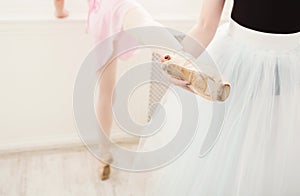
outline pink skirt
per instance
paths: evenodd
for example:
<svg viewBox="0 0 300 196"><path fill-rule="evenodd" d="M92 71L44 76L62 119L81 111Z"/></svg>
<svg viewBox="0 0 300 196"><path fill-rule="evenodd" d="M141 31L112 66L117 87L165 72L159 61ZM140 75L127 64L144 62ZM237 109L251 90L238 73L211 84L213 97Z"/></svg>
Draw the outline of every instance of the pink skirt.
<svg viewBox="0 0 300 196"><path fill-rule="evenodd" d="M100 42L109 37L121 31L122 31L123 22L127 12L134 8L141 7L138 3L133 0L89 0L89 12L87 22L87 26L86 31L92 34L95 42L96 43Z"/></svg>

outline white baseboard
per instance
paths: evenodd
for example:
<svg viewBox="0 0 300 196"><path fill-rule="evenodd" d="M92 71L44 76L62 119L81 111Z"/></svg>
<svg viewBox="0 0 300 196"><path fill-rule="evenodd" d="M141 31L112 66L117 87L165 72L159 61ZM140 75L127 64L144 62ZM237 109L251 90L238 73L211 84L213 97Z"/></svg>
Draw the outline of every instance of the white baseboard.
<svg viewBox="0 0 300 196"><path fill-rule="evenodd" d="M2 154L21 153L19 152L37 151L45 150L60 149L73 148L84 147L84 143L80 139L79 135L75 134L71 134L69 135L53 136L43 137L21 138L12 139L4 141L0 141L0 155ZM118 133L112 135L112 139L115 143L122 144L126 143L127 144L137 144L138 142L138 138L136 138L128 136L124 136L124 134Z"/></svg>
<svg viewBox="0 0 300 196"><path fill-rule="evenodd" d="M54 136L42 137L20 138L12 139L0 142L0 154L13 153L28 151L46 150L48 149L67 148L83 146L83 144L80 139L78 135L74 134L75 135Z"/></svg>

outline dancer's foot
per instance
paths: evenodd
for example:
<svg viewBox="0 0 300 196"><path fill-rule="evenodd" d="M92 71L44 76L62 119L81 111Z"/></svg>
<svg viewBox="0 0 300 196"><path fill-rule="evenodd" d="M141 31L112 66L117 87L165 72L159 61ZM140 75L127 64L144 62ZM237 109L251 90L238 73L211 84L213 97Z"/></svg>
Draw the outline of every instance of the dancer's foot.
<svg viewBox="0 0 300 196"><path fill-rule="evenodd" d="M181 57L172 57L169 55L165 55L161 60L162 64L162 68L167 74L176 79L185 81L189 84L188 87L195 93L208 100L213 101L225 101L230 93L230 84L219 80L221 79L214 78L199 71L195 69L193 69L193 65Z"/></svg>
<svg viewBox="0 0 300 196"><path fill-rule="evenodd" d="M99 167L98 169L99 175L99 177L102 181L107 180L109 179L111 171L110 164L111 164L113 160L112 155L111 153L104 153L106 154L101 154L100 157L103 161L104 162L100 161L99 163Z"/></svg>
<svg viewBox="0 0 300 196"><path fill-rule="evenodd" d="M110 165L105 163L100 162L98 171L99 173L99 177L102 181L107 180L109 179L111 170L110 167Z"/></svg>

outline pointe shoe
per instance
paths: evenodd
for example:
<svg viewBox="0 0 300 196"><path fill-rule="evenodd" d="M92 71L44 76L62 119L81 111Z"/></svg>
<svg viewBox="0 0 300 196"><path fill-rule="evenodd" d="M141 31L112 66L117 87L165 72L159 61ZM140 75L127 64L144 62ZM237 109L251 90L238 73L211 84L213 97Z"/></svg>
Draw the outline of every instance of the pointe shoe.
<svg viewBox="0 0 300 196"><path fill-rule="evenodd" d="M108 180L110 176L111 170L110 164L112 163L113 159L111 153L107 153L103 155L101 155L101 158L103 158L103 161L106 161L104 162L100 161L99 167L98 169L99 175L99 179L100 177L101 181Z"/></svg>
<svg viewBox="0 0 300 196"><path fill-rule="evenodd" d="M174 58L169 55L165 55L163 59L161 59L163 71L172 77L181 80L186 81L190 84L189 87L194 93L199 95L204 98L211 101L218 101L222 102L226 100L230 93L230 84L226 82L221 81L220 79L214 78L197 70L192 67L191 63L181 57Z"/></svg>
<svg viewBox="0 0 300 196"><path fill-rule="evenodd" d="M99 174L99 177L101 180L102 181L108 180L110 176L111 170L110 165L108 164L103 164L105 165L100 165L99 168L99 172L98 170Z"/></svg>

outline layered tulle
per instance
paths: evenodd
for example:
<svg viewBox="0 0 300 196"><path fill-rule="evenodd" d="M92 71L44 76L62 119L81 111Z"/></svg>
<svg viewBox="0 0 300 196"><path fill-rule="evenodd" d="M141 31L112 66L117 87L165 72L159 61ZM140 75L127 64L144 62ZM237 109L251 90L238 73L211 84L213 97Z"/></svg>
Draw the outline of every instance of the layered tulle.
<svg viewBox="0 0 300 196"><path fill-rule="evenodd" d="M300 34L296 34L289 40L288 36L271 38L274 42L280 44L282 38L287 40L282 47L269 46L270 39L264 43L263 37L269 34L261 36L258 32L256 40L253 30L248 37L249 32L238 29L240 36L236 37L232 29L227 24L220 28L214 40L208 48L209 52L225 77L232 85L231 94L225 105L226 109L224 121L220 135L213 149L205 157L199 158L199 152L208 127L201 124L198 129L198 135L186 153L173 163L160 171L158 177L146 186L146 195L199 196L285 196L300 195L300 100L300 43L298 39ZM172 106L166 109L172 111Z"/></svg>

